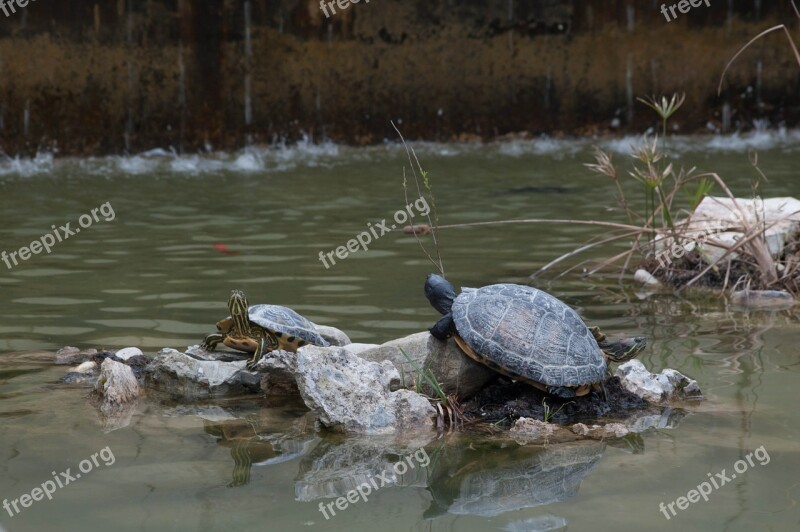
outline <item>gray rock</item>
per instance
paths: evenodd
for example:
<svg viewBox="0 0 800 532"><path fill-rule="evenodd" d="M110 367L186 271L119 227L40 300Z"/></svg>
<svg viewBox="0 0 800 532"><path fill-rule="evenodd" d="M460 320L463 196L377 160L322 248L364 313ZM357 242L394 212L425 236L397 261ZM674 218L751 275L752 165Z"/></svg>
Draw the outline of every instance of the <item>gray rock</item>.
<svg viewBox="0 0 800 532"><path fill-rule="evenodd" d="M744 290L735 292L731 296L731 303L736 306L754 309L773 310L778 310L792 308L795 304L795 299L789 292L781 290Z"/></svg>
<svg viewBox="0 0 800 532"><path fill-rule="evenodd" d="M188 355L199 360L210 361L231 362L244 360L246 361L253 357L246 352L232 351L218 348L213 351L209 351L204 349L198 345L192 345L187 348L186 353Z"/></svg>
<svg viewBox="0 0 800 532"><path fill-rule="evenodd" d="M299 394L296 376L296 366L297 354L281 350L277 350L269 353L262 358L258 363L256 367L259 377L259 388L268 396L274 397L287 396L296 396Z"/></svg>
<svg viewBox="0 0 800 532"><path fill-rule="evenodd" d="M161 350L155 358L148 366L145 373L145 383L147 387L173 395L191 399L244 394L254 391L242 381L242 374L246 364L244 360L233 362L209 361L202 361L170 348Z"/></svg>
<svg viewBox="0 0 800 532"><path fill-rule="evenodd" d="M621 423L609 423L602 425L594 425L588 426L582 423L576 423L571 428L572 432L580 436L601 440L611 438L620 438L625 436L631 432L626 425Z"/></svg>
<svg viewBox="0 0 800 532"><path fill-rule="evenodd" d="M121 360L126 361L133 357L138 356L144 356L144 354L139 348L133 347L129 347L120 350L115 353L115 356Z"/></svg>
<svg viewBox="0 0 800 532"><path fill-rule="evenodd" d="M367 360L378 362L389 359L400 371L406 387L413 387L418 380L419 369L430 369L447 395L453 394L462 399L468 398L482 388L491 380L497 377L497 373L465 355L452 338L444 342L438 340L425 331L385 343L378 347L360 352L359 356ZM423 380L420 392L435 397L435 391ZM414 362L409 363L403 352Z"/></svg>
<svg viewBox="0 0 800 532"><path fill-rule="evenodd" d="M351 344L351 340L349 338L344 332L334 327L314 324L318 333L327 341L333 346L339 346L339 347Z"/></svg>
<svg viewBox="0 0 800 532"><path fill-rule="evenodd" d="M554 436L561 428L557 425L535 419L520 417L515 423L513 427L509 430L509 434L515 439L524 441L529 440L542 440Z"/></svg>
<svg viewBox="0 0 800 532"><path fill-rule="evenodd" d="M634 359L619 366L616 371L616 375L620 378L621 385L627 390L651 403L660 404L690 400L702 399L702 393L696 381L687 377L676 370L666 369L659 374L653 374L649 372L641 361Z"/></svg>
<svg viewBox="0 0 800 532"><path fill-rule="evenodd" d="M398 390L401 376L389 360L378 363L364 360L342 348L336 349L307 346L298 350L296 365L296 380L301 395L307 406L317 414L322 424L330 429L345 432L367 434L393 434L397 432L418 429L429 430L433 428L432 418L436 414L428 399L410 390Z"/></svg>
<svg viewBox="0 0 800 532"><path fill-rule="evenodd" d="M101 366L100 375L95 386L95 391L102 396L104 405L111 407L128 403L136 399L140 395L140 390L138 382L131 368L126 365L108 358L103 361Z"/></svg>
<svg viewBox="0 0 800 532"><path fill-rule="evenodd" d="M76 365L91 359L94 356L99 352L95 349L80 350L80 349L76 347L67 346L58 350L55 356L55 364L60 365Z"/></svg>

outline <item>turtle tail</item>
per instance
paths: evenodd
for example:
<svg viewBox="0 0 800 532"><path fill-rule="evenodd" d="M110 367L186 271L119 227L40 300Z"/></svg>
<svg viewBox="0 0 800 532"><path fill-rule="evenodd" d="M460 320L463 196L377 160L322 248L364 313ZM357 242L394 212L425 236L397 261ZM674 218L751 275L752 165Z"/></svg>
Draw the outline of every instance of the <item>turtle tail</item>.
<svg viewBox="0 0 800 532"><path fill-rule="evenodd" d="M443 277L437 274L430 273L425 281L425 295L433 307L442 314L445 315L451 312L451 308L456 296L453 286Z"/></svg>

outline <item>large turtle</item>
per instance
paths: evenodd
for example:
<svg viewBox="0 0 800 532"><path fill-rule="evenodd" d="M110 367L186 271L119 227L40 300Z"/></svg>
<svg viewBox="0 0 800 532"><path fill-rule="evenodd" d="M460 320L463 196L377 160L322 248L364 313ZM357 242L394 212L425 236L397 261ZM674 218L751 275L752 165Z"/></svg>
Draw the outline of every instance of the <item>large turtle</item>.
<svg viewBox="0 0 800 532"><path fill-rule="evenodd" d="M207 336L201 346L208 350L213 350L220 342L233 349L254 353L252 358L246 366L252 370L265 353L278 349L294 352L304 345L311 344L321 346L329 346L328 342L319 335L314 324L291 309L283 306L261 304L248 307L246 296L242 291L233 290L229 299L228 306L231 315L216 324L218 332Z"/></svg>
<svg viewBox="0 0 800 532"><path fill-rule="evenodd" d="M477 289L465 287L457 297L451 284L439 275L429 274L425 284L425 293L434 308L444 315L430 330L432 335L442 341L451 335L466 354L500 373L525 382L556 396L568 398L589 393L590 385L600 384L609 372L607 361L622 362L633 358L641 352L647 343L644 337L629 338L611 342L596 328L589 329L574 310L550 294L530 287L513 284L494 284Z"/></svg>

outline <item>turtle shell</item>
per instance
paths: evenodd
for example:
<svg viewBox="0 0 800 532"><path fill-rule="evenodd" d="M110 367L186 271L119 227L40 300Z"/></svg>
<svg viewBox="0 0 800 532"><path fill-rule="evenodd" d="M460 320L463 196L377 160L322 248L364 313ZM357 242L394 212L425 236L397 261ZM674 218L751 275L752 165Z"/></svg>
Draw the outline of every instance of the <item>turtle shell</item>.
<svg viewBox="0 0 800 532"><path fill-rule="evenodd" d="M331 345L320 336L314 324L290 308L276 305L261 304L248 307L249 321L275 333L284 334L315 345L326 347Z"/></svg>
<svg viewBox="0 0 800 532"><path fill-rule="evenodd" d="M598 344L578 314L563 302L543 291L517 284L496 284L476 289L465 288L453 302L452 311L457 331L463 340L480 356L497 365L513 377L553 386L580 386L601 381L606 372L607 366Z"/></svg>

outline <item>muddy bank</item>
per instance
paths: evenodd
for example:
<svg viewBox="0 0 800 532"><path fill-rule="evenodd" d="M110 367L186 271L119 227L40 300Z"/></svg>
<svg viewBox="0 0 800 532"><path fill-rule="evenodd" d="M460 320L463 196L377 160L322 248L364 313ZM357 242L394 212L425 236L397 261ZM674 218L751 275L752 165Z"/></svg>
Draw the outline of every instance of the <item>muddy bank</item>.
<svg viewBox="0 0 800 532"><path fill-rule="evenodd" d="M655 123L654 114L635 102L634 96L687 91L687 110L673 122L685 133L714 128L725 131L751 127L755 118L794 125L797 116L798 70L785 39L774 36L749 49L733 66L726 91L718 98L715 90L726 61L755 34L778 22L791 22L790 2L779 1L755 8L752 2L714 3L668 23L655 7L636 5L633 1L512 2L465 1L442 3L384 0L355 4L326 20L317 2L292 0L141 2L94 3L39 0L0 22L0 146L6 154L29 154L56 147L61 155L138 152L157 147L188 151L239 148L249 141L266 143L308 137L363 145L394 137L388 120L396 120L409 137L440 141L486 139L513 133L586 134L642 130Z"/></svg>

